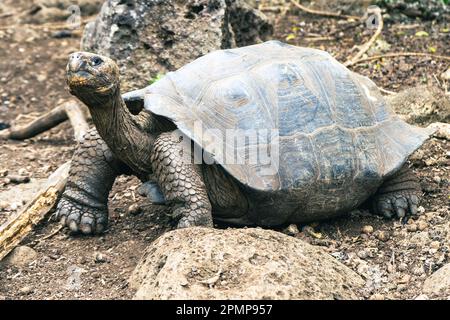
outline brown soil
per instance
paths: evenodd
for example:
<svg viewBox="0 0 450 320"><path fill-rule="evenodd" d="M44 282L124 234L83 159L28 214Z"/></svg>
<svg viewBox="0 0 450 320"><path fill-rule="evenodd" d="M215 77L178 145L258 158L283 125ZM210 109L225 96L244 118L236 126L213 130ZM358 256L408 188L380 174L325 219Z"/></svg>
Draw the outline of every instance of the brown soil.
<svg viewBox="0 0 450 320"><path fill-rule="evenodd" d="M422 205L423 215L417 220L410 220L406 226L397 221L386 220L356 209L349 217L299 227L302 231L296 236L314 244L325 247L332 255L365 277L368 282L363 298L409 299L421 295L421 287L425 278L449 260L449 243L444 240L448 232L449 210L450 142L442 139L430 139L412 158L410 164L419 177L424 190ZM115 184L110 201L110 229L100 237L73 237L62 231L45 241L41 239L57 228L57 224L45 222L38 226L22 244L34 248L39 255L36 261L23 268L0 265L0 299L128 299L133 294L127 285L127 280L145 247L162 233L173 228L165 214L165 207L147 205L144 199L135 193L138 182L135 178L121 177ZM15 124L24 123L56 105L60 100L69 98L64 82L66 60L69 53L78 50L79 36L60 39L52 37L54 30L34 30L20 25L14 17L0 18L0 122ZM72 129L67 122L37 137L21 142L0 142L0 171L7 170L13 174L24 168L33 178L45 178L60 165L69 159L76 146L72 138ZM337 41L306 41L304 36L325 36L337 29L346 27L341 20L312 17L292 11L278 21L275 38L285 41L291 33L289 43L327 50L342 62L350 55L353 47L367 40L372 32L361 27L346 29ZM368 76L383 88L395 91L422 83L436 82L436 78L449 67L448 62L415 57L390 59L354 66L353 70ZM412 21L409 27L395 23L385 26L382 37L391 45L389 52L407 51L426 52L434 47L437 55L450 52L448 25L443 23ZM136 202L144 206L144 212L136 216L129 215L127 207ZM27 8L29 1L7 0L6 5L14 3L14 9L20 11ZM6 209L0 212L0 224L14 211ZM368 235L360 232L365 225L372 225L375 231ZM0 178L0 193L12 188ZM415 32L428 31L429 37L416 37ZM81 287L73 286L73 279L79 277ZM423 229L415 231L411 223Z"/></svg>

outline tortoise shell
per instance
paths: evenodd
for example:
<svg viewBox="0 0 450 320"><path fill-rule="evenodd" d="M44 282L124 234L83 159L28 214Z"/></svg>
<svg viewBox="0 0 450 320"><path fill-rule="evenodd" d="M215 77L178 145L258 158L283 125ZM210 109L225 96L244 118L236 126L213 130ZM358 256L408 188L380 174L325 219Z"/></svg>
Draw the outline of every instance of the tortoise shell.
<svg viewBox="0 0 450 320"><path fill-rule="evenodd" d="M309 188L315 184L327 185L329 190L343 190L344 185L373 188L380 184L384 178L396 172L411 154L428 138L431 131L409 125L396 116L387 104L375 84L370 80L349 70L326 52L309 48L302 48L275 41L269 41L264 43L241 48L215 51L199 58L144 89L144 106L150 112L171 119L182 132L196 143L230 174L246 186L259 190L272 191ZM241 134L258 132L258 139L248 138L243 144L233 143L224 138L229 132ZM271 151L271 162L249 161L255 155L266 155ZM195 134L200 128L202 135Z"/></svg>

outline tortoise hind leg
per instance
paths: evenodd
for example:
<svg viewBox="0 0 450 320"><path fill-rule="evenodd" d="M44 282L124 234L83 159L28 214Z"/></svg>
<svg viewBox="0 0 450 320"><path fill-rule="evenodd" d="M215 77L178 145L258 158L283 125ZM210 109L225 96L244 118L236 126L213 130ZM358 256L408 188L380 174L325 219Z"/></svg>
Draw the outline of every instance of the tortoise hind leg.
<svg viewBox="0 0 450 320"><path fill-rule="evenodd" d="M159 135L154 144L151 159L153 171L166 201L174 207L173 214L175 218L179 217L178 228L194 226L204 226L213 227L211 206L201 172L201 167L195 164L191 161L185 159L183 153L187 144L183 143L179 136L171 132L167 132ZM190 142L188 147L190 148Z"/></svg>
<svg viewBox="0 0 450 320"><path fill-rule="evenodd" d="M389 179L384 182L372 199L372 210L377 214L390 218L394 217L403 218L406 216L417 214L417 208L422 192L417 177L409 167L405 166L402 169Z"/></svg>

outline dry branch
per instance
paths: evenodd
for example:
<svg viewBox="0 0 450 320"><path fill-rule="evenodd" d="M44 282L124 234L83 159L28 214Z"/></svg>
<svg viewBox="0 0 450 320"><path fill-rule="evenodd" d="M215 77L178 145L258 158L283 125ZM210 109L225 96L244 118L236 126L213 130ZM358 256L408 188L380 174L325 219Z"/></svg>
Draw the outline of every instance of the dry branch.
<svg viewBox="0 0 450 320"><path fill-rule="evenodd" d="M70 162L67 162L57 169L48 179L46 184L28 204L19 212L0 227L0 261L26 237L33 228L37 224L44 219L56 203L59 196L62 192L65 186L69 172Z"/></svg>
<svg viewBox="0 0 450 320"><path fill-rule="evenodd" d="M88 116L87 108L76 100L70 100L59 105L55 108L26 125L15 128L13 127L0 132L0 139L24 140L35 136L54 127L59 124L69 119L74 129L75 140L79 141L80 139L88 129L88 125L86 119Z"/></svg>
<svg viewBox="0 0 450 320"><path fill-rule="evenodd" d="M65 103L64 106L67 115L72 126L74 130L74 137L76 141L81 141L81 140L85 133L89 130L89 126L86 120L89 116L89 112L85 106L81 104L74 100L72 100Z"/></svg>
<svg viewBox="0 0 450 320"><path fill-rule="evenodd" d="M353 19L357 20L361 18L357 16L356 16L340 14L341 13L336 13L324 11L317 10L308 8L302 5L298 2L294 0L291 0L291 3L295 5L294 6L303 11L307 13L317 15L331 17L347 19Z"/></svg>
<svg viewBox="0 0 450 320"><path fill-rule="evenodd" d="M11 128L4 130L0 132L0 139L5 139L22 140L30 138L50 129L63 122L67 119L67 115L64 106L60 105L55 108L47 113L41 116L27 125L16 128Z"/></svg>
<svg viewBox="0 0 450 320"><path fill-rule="evenodd" d="M399 52L395 53L390 53L379 55L374 56L360 59L356 60L347 66L365 62L370 61L386 58L390 58L404 56L411 56L428 57L436 59L446 60L450 61L450 56L435 55L433 54L417 52Z"/></svg>
<svg viewBox="0 0 450 320"><path fill-rule="evenodd" d="M71 27L66 23L57 22L55 23L33 24L17 24L2 26L0 26L0 30L19 29L24 29L45 30L61 30L68 29ZM91 17L81 22L80 27L85 25L90 22L95 20L95 17Z"/></svg>
<svg viewBox="0 0 450 320"><path fill-rule="evenodd" d="M354 57L350 58L345 62L343 63L345 66L349 66L353 64L359 59L360 59L363 54L367 52L378 37L381 33L383 28L383 19L381 14L381 10L377 7L372 7L374 8L369 7L367 13L368 14L373 14L375 15L378 22L378 25L376 30L372 37L369 39L370 40L363 45L362 45L359 51Z"/></svg>

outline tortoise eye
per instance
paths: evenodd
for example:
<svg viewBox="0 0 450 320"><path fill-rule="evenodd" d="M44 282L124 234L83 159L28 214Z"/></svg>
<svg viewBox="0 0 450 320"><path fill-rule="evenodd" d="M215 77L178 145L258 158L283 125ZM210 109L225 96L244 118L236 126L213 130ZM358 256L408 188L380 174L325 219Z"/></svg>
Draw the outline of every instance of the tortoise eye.
<svg viewBox="0 0 450 320"><path fill-rule="evenodd" d="M103 60L102 59L98 57L94 57L93 59L92 57L92 66L97 66L103 63Z"/></svg>

